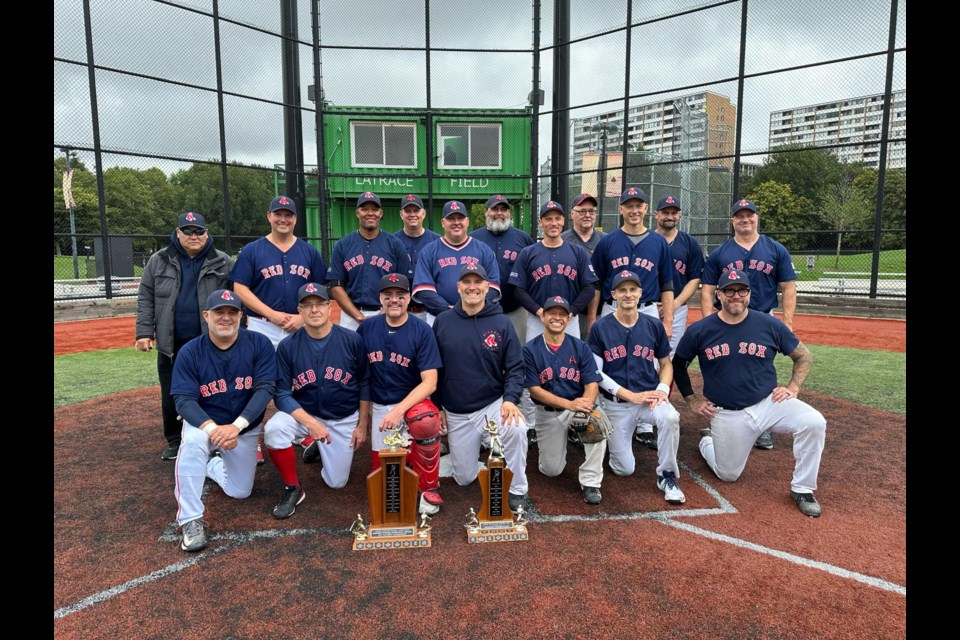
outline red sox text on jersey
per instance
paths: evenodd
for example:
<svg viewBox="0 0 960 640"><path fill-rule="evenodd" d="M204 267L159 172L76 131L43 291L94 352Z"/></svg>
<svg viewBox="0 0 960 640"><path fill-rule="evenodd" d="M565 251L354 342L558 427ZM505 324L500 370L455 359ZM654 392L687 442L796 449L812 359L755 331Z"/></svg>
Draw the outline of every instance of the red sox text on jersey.
<svg viewBox="0 0 960 640"><path fill-rule="evenodd" d="M739 342L737 354L752 355L762 358L766 357L767 346L750 342ZM720 344L705 348L704 351L705 357L709 360L713 360L717 358L730 355L731 351L728 343Z"/></svg>
<svg viewBox="0 0 960 640"><path fill-rule="evenodd" d="M607 362L627 357L627 351L624 345L618 345L604 351L604 358ZM645 346L633 345L633 350L631 355L652 362L655 357L653 348Z"/></svg>
<svg viewBox="0 0 960 640"><path fill-rule="evenodd" d="M655 268L655 263L645 258L636 257L633 261L633 266L645 269L647 271L651 271ZM629 257L619 257L611 260L611 265L614 270L622 267L628 267L630 261Z"/></svg>
<svg viewBox="0 0 960 640"><path fill-rule="evenodd" d="M403 367L408 367L411 361L411 357L407 357L392 351L389 355L389 361ZM368 359L371 363L382 362L384 359L384 352L379 350L367 353Z"/></svg>
<svg viewBox="0 0 960 640"><path fill-rule="evenodd" d="M310 384L316 383L317 379L316 373L312 368L306 371L296 374L291 377L291 386L292 390L299 390ZM338 381L342 384L347 385L354 375L350 372L346 372L339 368L330 367L326 367L324 374L324 379Z"/></svg>
<svg viewBox="0 0 960 640"><path fill-rule="evenodd" d="M740 270L744 270L746 269L758 271L768 276L772 271L775 265L767 263L761 260L751 259L746 267L744 266L744 262L739 260L732 262L725 266L722 270L723 273L733 269Z"/></svg>
<svg viewBox="0 0 960 640"><path fill-rule="evenodd" d="M203 397L208 397L220 393L225 393L227 390L227 385L225 379L220 379L200 386L199 390ZM233 388L236 390L252 389L253 385L253 379L250 375L246 377L236 377Z"/></svg>
<svg viewBox="0 0 960 640"><path fill-rule="evenodd" d="M265 280L274 276L279 276L283 274L283 267L279 264L262 267L259 271ZM311 271L310 269L301 265L291 264L289 271L290 275L302 276L309 281Z"/></svg>
<svg viewBox="0 0 960 640"><path fill-rule="evenodd" d="M569 265L559 264L558 263L556 275L562 276L566 277L572 281L576 281L578 272L575 268ZM552 275L552 268L550 264L546 264L537 267L531 271L531 276L534 281L538 281L542 278L547 276Z"/></svg>
<svg viewBox="0 0 960 640"><path fill-rule="evenodd" d="M437 259L438 264L441 268L451 266L456 266L458 263L456 257L446 257ZM462 265L470 265L475 266L479 264L480 258L471 256L460 256L460 261L458 262Z"/></svg>
<svg viewBox="0 0 960 640"><path fill-rule="evenodd" d="M380 267L387 273L391 272L393 265L391 261L382 257L372 255L370 259L371 266ZM343 261L344 268L349 272L354 268L363 265L365 262L364 256L360 254Z"/></svg>
<svg viewBox="0 0 960 640"><path fill-rule="evenodd" d="M567 380L575 382L580 382L581 378L580 370L573 367L560 367L558 373L558 377ZM553 367L548 367L540 372L539 375L540 385L542 386L554 378Z"/></svg>

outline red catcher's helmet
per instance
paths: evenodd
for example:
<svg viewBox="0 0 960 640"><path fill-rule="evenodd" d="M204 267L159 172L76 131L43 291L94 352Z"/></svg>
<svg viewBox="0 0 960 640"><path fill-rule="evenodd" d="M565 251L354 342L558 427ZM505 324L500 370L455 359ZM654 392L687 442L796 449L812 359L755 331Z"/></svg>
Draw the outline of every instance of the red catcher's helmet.
<svg viewBox="0 0 960 640"><path fill-rule="evenodd" d="M417 440L423 440L435 437L440 431L440 421L439 417L440 411L431 400L426 399L411 407L404 415L404 420L408 427L408 432L410 436Z"/></svg>

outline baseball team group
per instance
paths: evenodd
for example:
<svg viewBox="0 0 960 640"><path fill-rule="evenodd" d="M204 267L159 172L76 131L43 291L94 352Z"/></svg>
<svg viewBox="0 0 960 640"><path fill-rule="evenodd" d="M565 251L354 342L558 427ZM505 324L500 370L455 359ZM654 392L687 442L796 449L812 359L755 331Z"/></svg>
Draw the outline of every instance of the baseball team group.
<svg viewBox="0 0 960 640"><path fill-rule="evenodd" d="M371 470L377 468L386 435L403 426L410 437L408 462L419 476L419 513L433 515L441 510L440 457L448 455L454 481L463 486L477 479L481 451L495 446L513 473L508 506L531 512L527 473L528 448L538 449L538 472L554 478L564 471L568 456L579 461L579 490L586 504L600 505L604 466L620 477L635 474L634 442L658 451L654 485L670 506L685 503L677 458L681 414L668 399L675 384L688 410L709 418L710 427L700 431L699 451L719 480L737 481L752 450L774 448L770 432L792 435L795 463L789 495L804 516L819 517L822 508L814 496L826 429L824 415L797 397L813 363L809 351L793 332L797 276L785 246L758 232L759 214L753 202L739 199L730 210L733 235L705 258L697 239L678 229L683 209L677 196L661 197L654 211L655 229L646 227L649 202L642 188L628 187L619 198L622 226L606 233L596 228L597 198L578 194L567 213L562 203L547 200L539 210L540 241L512 226L512 204L500 194L486 200L484 227L470 232L469 207L454 199L443 204L442 235L424 227L426 212L418 194L403 196L399 213L404 226L393 235L380 227L385 210L375 192L360 193L356 205L357 229L336 242L328 264L313 245L294 235L299 209L291 197L275 197L265 215L271 232L243 247L235 259L215 248L202 213L182 213L168 245L151 256L143 272L137 302L136 350L156 350L166 448L160 458L174 462L175 496L183 551L199 551L208 545L202 490L208 477L233 499L251 495L257 465L271 459L283 489L272 516L290 518L306 497L297 462L319 464L322 481L333 490L346 486L356 451L369 448ZM600 415L609 428L603 438L579 438L589 415ZM779 385L773 359L779 352L794 361L789 383ZM696 357L703 380L703 396L694 391L686 368ZM688 304L699 289L702 319L688 326ZM339 325L331 321L331 302L340 307ZM490 442L489 420L498 424L498 438ZM771 313L782 297L782 320ZM277 411L263 420L271 400Z"/></svg>

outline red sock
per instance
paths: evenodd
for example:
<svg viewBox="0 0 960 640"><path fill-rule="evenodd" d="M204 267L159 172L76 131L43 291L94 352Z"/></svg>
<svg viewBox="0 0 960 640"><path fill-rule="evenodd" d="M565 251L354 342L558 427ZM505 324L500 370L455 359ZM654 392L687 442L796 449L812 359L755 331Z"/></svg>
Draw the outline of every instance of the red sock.
<svg viewBox="0 0 960 640"><path fill-rule="evenodd" d="M299 487L299 484L296 467L296 454L292 446L282 449L267 449L271 460L279 472L282 480L285 485L293 485Z"/></svg>
<svg viewBox="0 0 960 640"><path fill-rule="evenodd" d="M373 450L371 452L371 472L376 470L380 468L380 460L379 451Z"/></svg>

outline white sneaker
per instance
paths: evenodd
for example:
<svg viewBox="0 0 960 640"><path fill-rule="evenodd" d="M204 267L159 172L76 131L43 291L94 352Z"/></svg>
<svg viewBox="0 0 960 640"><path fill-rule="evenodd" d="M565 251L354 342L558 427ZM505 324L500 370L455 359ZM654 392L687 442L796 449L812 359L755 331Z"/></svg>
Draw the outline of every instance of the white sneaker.
<svg viewBox="0 0 960 640"><path fill-rule="evenodd" d="M678 486L674 473L670 471L665 471L663 476L658 476L657 481L657 487L664 492L666 501L671 504L683 504L685 501L685 496Z"/></svg>
<svg viewBox="0 0 960 640"><path fill-rule="evenodd" d="M421 494L418 510L420 514L425 514L431 516L437 514L440 510L440 504L435 505L428 502L425 498L423 494Z"/></svg>

